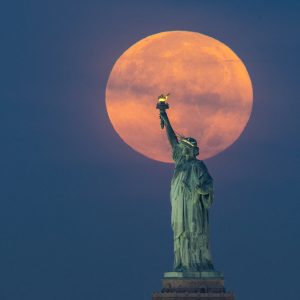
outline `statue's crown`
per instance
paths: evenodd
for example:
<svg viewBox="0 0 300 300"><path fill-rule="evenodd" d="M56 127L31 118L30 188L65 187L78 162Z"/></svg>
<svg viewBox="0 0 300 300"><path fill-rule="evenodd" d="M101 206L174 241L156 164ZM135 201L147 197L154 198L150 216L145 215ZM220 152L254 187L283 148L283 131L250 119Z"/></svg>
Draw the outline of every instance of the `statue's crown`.
<svg viewBox="0 0 300 300"><path fill-rule="evenodd" d="M189 138L191 137L186 138L182 137L180 140L180 142L181 142L189 146L193 147L197 147L197 141L193 138Z"/></svg>

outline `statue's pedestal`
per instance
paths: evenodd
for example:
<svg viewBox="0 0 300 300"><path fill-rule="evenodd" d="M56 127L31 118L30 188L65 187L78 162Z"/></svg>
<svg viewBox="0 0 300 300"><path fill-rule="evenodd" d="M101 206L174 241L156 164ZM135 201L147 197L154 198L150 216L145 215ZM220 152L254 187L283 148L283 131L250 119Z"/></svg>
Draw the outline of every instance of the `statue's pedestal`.
<svg viewBox="0 0 300 300"><path fill-rule="evenodd" d="M152 296L152 300L222 300L234 300L234 294L226 291L224 285L224 279L222 273L216 272L172 272L168 272L164 274L162 282L163 287L161 292L154 292Z"/></svg>

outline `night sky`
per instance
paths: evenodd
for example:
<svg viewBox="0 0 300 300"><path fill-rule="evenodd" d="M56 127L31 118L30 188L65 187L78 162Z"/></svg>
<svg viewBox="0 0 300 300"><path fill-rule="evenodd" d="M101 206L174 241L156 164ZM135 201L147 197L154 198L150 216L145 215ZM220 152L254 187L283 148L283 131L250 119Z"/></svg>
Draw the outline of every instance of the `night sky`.
<svg viewBox="0 0 300 300"><path fill-rule="evenodd" d="M211 247L216 268L224 273L227 288L235 293L237 300L300 300L299 271L300 267L299 168L300 62L300 1L203 1L199 0L121 1L35 1L27 0L1 4L1 93L0 126L1 149L0 230L0 300L150 300L152 292L160 289L163 272L171 270L173 262L170 217L169 187L173 169L173 165L153 161L137 153L124 143L112 127L105 110L105 88L111 68L120 55L135 42L149 35L168 30L191 30L211 36L231 47L244 62L249 72L254 88L254 105L250 120L243 134L235 144L216 157L205 161L215 181L215 201L211 210Z"/></svg>

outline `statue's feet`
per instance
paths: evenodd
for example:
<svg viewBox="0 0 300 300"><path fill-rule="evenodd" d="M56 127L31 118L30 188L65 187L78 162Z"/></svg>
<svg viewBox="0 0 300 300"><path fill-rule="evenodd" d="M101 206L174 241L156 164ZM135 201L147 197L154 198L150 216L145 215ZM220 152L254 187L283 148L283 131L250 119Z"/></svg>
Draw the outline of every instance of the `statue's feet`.
<svg viewBox="0 0 300 300"><path fill-rule="evenodd" d="M197 266L197 270L198 272L209 271L214 271L214 267L212 263L208 261L205 263L200 264Z"/></svg>

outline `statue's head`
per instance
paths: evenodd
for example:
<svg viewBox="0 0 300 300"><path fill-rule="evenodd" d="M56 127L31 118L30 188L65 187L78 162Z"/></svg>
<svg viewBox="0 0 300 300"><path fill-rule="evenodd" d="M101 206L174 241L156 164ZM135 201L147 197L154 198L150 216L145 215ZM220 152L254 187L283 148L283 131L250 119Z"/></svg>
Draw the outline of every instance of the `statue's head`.
<svg viewBox="0 0 300 300"><path fill-rule="evenodd" d="M196 157L198 154L199 156L199 147L197 146L197 142L194 138L190 137L184 138L186 137L182 137L180 140L180 144L183 148L183 150L184 154L190 157Z"/></svg>

